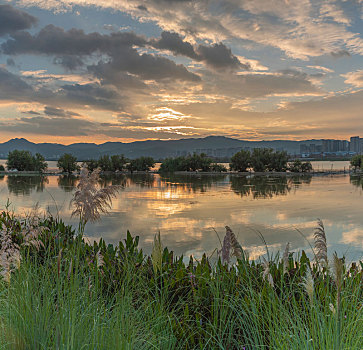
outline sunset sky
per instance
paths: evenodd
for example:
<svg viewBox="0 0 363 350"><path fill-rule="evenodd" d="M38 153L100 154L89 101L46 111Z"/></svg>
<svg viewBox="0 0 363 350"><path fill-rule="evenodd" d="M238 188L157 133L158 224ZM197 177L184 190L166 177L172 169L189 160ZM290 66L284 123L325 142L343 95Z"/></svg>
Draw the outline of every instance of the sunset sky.
<svg viewBox="0 0 363 350"><path fill-rule="evenodd" d="M31 141L60 143L121 141L126 142L149 139L174 139L219 135L248 140L331 138L347 139L351 136L363 135L363 0L332 1L300 0L36 0L0 1L0 143L15 137L24 137Z"/></svg>

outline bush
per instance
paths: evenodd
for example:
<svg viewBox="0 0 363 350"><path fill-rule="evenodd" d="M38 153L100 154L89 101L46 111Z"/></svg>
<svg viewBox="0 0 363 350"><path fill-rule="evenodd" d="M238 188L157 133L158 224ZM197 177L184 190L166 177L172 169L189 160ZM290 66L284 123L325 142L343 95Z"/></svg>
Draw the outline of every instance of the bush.
<svg viewBox="0 0 363 350"><path fill-rule="evenodd" d="M288 168L290 171L291 172L303 172L303 173L312 171L312 166L310 162L309 161L305 162L302 162L302 161L298 159L290 163Z"/></svg>
<svg viewBox="0 0 363 350"><path fill-rule="evenodd" d="M233 170L241 172L246 172L247 170L250 166L251 159L251 155L250 151L246 150L241 150L232 156L230 165L230 169Z"/></svg>
<svg viewBox="0 0 363 350"><path fill-rule="evenodd" d="M281 172L287 170L287 166L288 158L287 152L283 151L274 151L270 148L254 148L252 153L250 156L250 165L255 172L276 171ZM238 156L237 159L241 158L240 163L245 167L239 167L239 169L246 169L247 157L247 152ZM247 171L245 170L238 170L241 171ZM242 162L244 159L244 163Z"/></svg>
<svg viewBox="0 0 363 350"><path fill-rule="evenodd" d="M160 168L160 172L188 171L202 171L206 172L211 170L212 159L208 157L205 153L198 154L194 153L193 155L189 155L185 157L184 156L173 158L168 158L163 161Z"/></svg>
<svg viewBox="0 0 363 350"><path fill-rule="evenodd" d="M1 172L5 171L5 167L1 164L0 166L0 170Z"/></svg>
<svg viewBox="0 0 363 350"><path fill-rule="evenodd" d="M353 156L350 162L351 166L355 169L353 170L362 169L363 167L363 156L361 155L357 155Z"/></svg>
<svg viewBox="0 0 363 350"><path fill-rule="evenodd" d="M19 171L37 171L42 172L47 168L47 164L44 158L41 154L37 153L33 156L30 151L20 150L15 150L8 153L7 165L7 169L11 170L15 169Z"/></svg>
<svg viewBox="0 0 363 350"><path fill-rule="evenodd" d="M213 163L212 165L211 163L210 170L213 172L226 172L227 170L227 169L224 165L215 163Z"/></svg>
<svg viewBox="0 0 363 350"><path fill-rule="evenodd" d="M57 163L58 168L62 170L62 172L71 173L74 171L79 170L79 166L77 164L77 158L71 154L67 153L64 153L59 159Z"/></svg>
<svg viewBox="0 0 363 350"><path fill-rule="evenodd" d="M138 171L148 171L151 169L150 168L154 167L155 163L154 159L151 157L141 157L136 159L130 160L130 161L126 166L127 170L131 171L129 172Z"/></svg>

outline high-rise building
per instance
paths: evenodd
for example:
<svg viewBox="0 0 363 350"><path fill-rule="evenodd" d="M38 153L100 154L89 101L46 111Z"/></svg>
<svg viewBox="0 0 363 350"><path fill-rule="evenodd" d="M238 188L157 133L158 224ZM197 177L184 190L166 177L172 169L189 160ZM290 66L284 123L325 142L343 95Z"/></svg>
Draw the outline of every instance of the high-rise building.
<svg viewBox="0 0 363 350"><path fill-rule="evenodd" d="M362 150L361 145L361 140L359 136L355 136L350 138L350 151L358 153L361 153Z"/></svg>

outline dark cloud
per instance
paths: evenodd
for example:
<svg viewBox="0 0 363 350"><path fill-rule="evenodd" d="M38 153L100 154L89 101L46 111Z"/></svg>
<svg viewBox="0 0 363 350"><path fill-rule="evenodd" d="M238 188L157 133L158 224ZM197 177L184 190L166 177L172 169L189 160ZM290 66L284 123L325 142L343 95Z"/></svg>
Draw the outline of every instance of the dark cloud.
<svg viewBox="0 0 363 350"><path fill-rule="evenodd" d="M150 40L149 44L156 48L161 49L169 50L175 55L182 55L198 61L202 61L211 67L217 69L243 69L247 70L251 67L247 64L242 64L236 56L232 54L232 50L222 43L217 43L211 46L199 45L196 50L189 42L183 40L183 39L179 34L165 31L163 31L160 39Z"/></svg>
<svg viewBox="0 0 363 350"><path fill-rule="evenodd" d="M13 34L11 38L0 46L4 54L35 54L58 55L62 56L71 55L90 55L96 52L107 53L111 53L116 48L123 46L131 46L133 45L142 46L146 44L146 39L131 32L115 33L108 35L104 35L95 32L87 34L82 30L73 28L67 31L62 28L57 27L53 25L48 25L41 30L38 34L33 36L29 33L24 31Z"/></svg>
<svg viewBox="0 0 363 350"><path fill-rule="evenodd" d="M126 108L127 102L127 98L119 93L117 90L109 86L103 86L97 83L67 85L63 85L55 91L45 88L36 89L17 76L0 66L0 100L6 100L28 102L37 102L48 105L55 106L57 109L60 106L84 108L90 106L96 109L116 111L122 111Z"/></svg>
<svg viewBox="0 0 363 350"><path fill-rule="evenodd" d="M312 84L307 74L294 71L284 75L281 71L273 74L243 74L239 75L229 74L212 74L209 72L205 72L203 76L205 83L204 88L206 93L212 93L222 96L240 99L247 98L258 98L271 95L284 94L288 95L305 94L317 94L321 93L319 88Z"/></svg>
<svg viewBox="0 0 363 350"><path fill-rule="evenodd" d="M153 47L160 49L164 49L168 50L172 52L176 55L183 55L194 59L198 59L198 56L195 51L193 46L188 42L184 41L179 34L165 31L161 33L161 38L158 40L151 41Z"/></svg>
<svg viewBox="0 0 363 350"><path fill-rule="evenodd" d="M23 96L32 93L33 90L32 87L22 80L21 78L5 69L5 68L0 67L0 100L16 100L23 99Z"/></svg>
<svg viewBox="0 0 363 350"><path fill-rule="evenodd" d="M52 25L48 25L40 31L37 35L33 36L27 32L19 32L14 34L11 38L1 45L3 53L8 54L34 54L57 55L54 63L58 63L71 70L75 69L83 64L82 56L91 55L96 52L103 54L107 54L110 58L108 62L104 62L97 68L90 67L90 71L96 72L101 79L105 80L110 77L110 70L113 70L112 74L114 75L121 71L130 73L139 76L140 78L150 80L177 79L189 81L200 81L200 77L197 75L188 71L183 65L177 64L173 61L163 57L146 53L139 54L135 46L143 46L147 44L146 39L133 33L112 33L109 35L102 35L98 33L85 34L84 31L77 29L72 29L68 31ZM108 64L108 69L104 66ZM106 72L105 76L101 75ZM110 79L114 82L115 79Z"/></svg>
<svg viewBox="0 0 363 350"><path fill-rule="evenodd" d="M8 58L7 61L7 66L12 67L16 66L15 65L15 61L11 58Z"/></svg>
<svg viewBox="0 0 363 350"><path fill-rule="evenodd" d="M218 43L211 46L199 45L198 50L197 50L201 61L205 61L209 65L217 69L222 68L228 68L237 69L242 68L247 70L251 67L247 64L243 64L239 61L237 57L232 54L231 49L227 48L223 43Z"/></svg>
<svg viewBox="0 0 363 350"><path fill-rule="evenodd" d="M147 80L177 79L196 82L200 81L200 77L197 75L188 71L184 66L168 59L164 57L145 53L140 55L136 49L132 48L127 48L113 54L113 59L110 63L112 67L116 70L126 71L132 74L136 74L141 78Z"/></svg>
<svg viewBox="0 0 363 350"><path fill-rule="evenodd" d="M41 115L41 113L31 110L27 111L23 111L20 113L24 114L39 115Z"/></svg>
<svg viewBox="0 0 363 350"><path fill-rule="evenodd" d="M331 52L331 54L334 58L338 58L346 56L348 57L351 56L349 52L346 50L341 50L339 51Z"/></svg>
<svg viewBox="0 0 363 350"><path fill-rule="evenodd" d="M58 64L62 66L68 70L72 71L83 66L84 64L83 60L78 56L74 56L69 55L65 56L55 57L53 61L54 64Z"/></svg>
<svg viewBox="0 0 363 350"><path fill-rule="evenodd" d="M143 5L140 5L136 7L138 8L138 9L143 11L147 11L147 7Z"/></svg>
<svg viewBox="0 0 363 350"><path fill-rule="evenodd" d="M88 66L88 71L100 80L102 84L111 84L119 88L130 90L138 90L141 92L146 89L147 89L147 85L139 78L134 75L129 74L121 71L111 63L106 63L101 61L96 65Z"/></svg>
<svg viewBox="0 0 363 350"><path fill-rule="evenodd" d="M100 109L119 111L124 109L125 98L118 93L117 90L107 87L102 86L96 83L90 84L82 84L66 85L62 86L62 89L57 92L54 97L54 101L63 101L70 106L75 105L79 105L84 107L91 106Z"/></svg>
<svg viewBox="0 0 363 350"><path fill-rule="evenodd" d="M0 36L11 33L17 31L31 28L35 24L37 23L37 19L34 17L9 5L0 5Z"/></svg>
<svg viewBox="0 0 363 350"><path fill-rule="evenodd" d="M1 130L12 132L59 136L84 136L94 134L97 130L97 124L94 123L85 119L66 117L56 117L52 118L43 116L37 116L35 117L25 117L16 119L11 122L4 122L0 123Z"/></svg>
<svg viewBox="0 0 363 350"><path fill-rule="evenodd" d="M56 117L66 117L75 116L79 116L79 114L74 112L64 110L64 109L54 107L50 106L45 106L44 111L45 114L49 116Z"/></svg>

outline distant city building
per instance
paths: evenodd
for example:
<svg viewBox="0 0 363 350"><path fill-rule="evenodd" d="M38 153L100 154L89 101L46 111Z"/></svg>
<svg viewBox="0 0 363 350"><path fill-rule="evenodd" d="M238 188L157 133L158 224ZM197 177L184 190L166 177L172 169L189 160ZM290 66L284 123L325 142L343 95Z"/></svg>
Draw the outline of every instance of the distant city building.
<svg viewBox="0 0 363 350"><path fill-rule="evenodd" d="M362 149L363 140L359 136L355 136L350 138L350 151L357 153L361 153L363 148Z"/></svg>

